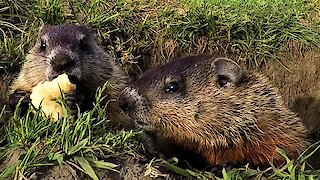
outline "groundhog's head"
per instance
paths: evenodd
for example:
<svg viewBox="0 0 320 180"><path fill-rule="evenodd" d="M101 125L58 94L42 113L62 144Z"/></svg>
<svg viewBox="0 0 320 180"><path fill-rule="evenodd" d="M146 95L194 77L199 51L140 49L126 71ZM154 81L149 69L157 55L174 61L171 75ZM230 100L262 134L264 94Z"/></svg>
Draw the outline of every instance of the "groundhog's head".
<svg viewBox="0 0 320 180"><path fill-rule="evenodd" d="M31 53L37 57L40 61L46 62L45 73L47 79L51 80L61 74L65 73L69 76L70 80L81 80L82 75L81 70L82 61L85 61L94 57L95 52L98 48L93 36L88 27L84 26L68 25L62 25L60 26L43 26L40 30L38 38L35 45L32 50Z"/></svg>
<svg viewBox="0 0 320 180"><path fill-rule="evenodd" d="M121 93L119 101L122 108L128 115L134 118L138 125L157 125L164 125L177 122L196 124L202 114L202 108L206 103L210 103L210 107L213 109L220 104L217 100L223 97L225 92L235 89L242 76L242 72L239 66L234 62L225 58L211 59L205 56L201 57L190 56L173 61L154 71L147 73L132 84Z"/></svg>
<svg viewBox="0 0 320 180"><path fill-rule="evenodd" d="M121 92L119 98L120 107L135 121L137 125L161 135L186 148L197 151L211 163L216 164L234 161L242 161L251 162L255 164L264 163L274 159L281 159L276 152L276 147L287 149L290 155L295 155L303 146L303 140L304 128L299 119L285 105L277 91L263 75L244 73L234 61L224 58L212 58L197 56L189 56L178 59L144 75Z"/></svg>

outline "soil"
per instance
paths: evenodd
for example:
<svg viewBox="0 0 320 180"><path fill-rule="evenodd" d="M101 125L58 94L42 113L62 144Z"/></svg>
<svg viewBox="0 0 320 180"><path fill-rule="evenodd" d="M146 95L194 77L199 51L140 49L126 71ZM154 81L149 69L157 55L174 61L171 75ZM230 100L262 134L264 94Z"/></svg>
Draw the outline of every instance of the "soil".
<svg viewBox="0 0 320 180"><path fill-rule="evenodd" d="M148 160L143 155L135 153L135 154L126 155L120 158L116 159L112 158L104 160L107 162L111 162L120 166L116 168L119 172L114 171L105 169L95 169L96 174L99 179L122 180L134 180L163 179L186 179L182 177L174 174L169 174L160 168L148 167ZM91 178L86 174L78 170L73 164L72 160L66 160L67 163L61 165L45 166L33 169L30 171L25 173L24 176L25 179L34 180L90 180ZM0 165L0 171L4 170L5 168L18 162L21 155L25 153L25 151L21 149L16 149L8 154L4 160Z"/></svg>
<svg viewBox="0 0 320 180"><path fill-rule="evenodd" d="M268 61L266 65L261 69L262 73L269 77L270 80L278 87L281 94L284 98L290 108L297 113L309 130L313 131L313 138L319 139L320 135L320 61L320 48L303 48L301 44L293 42L288 42L288 44L284 46L280 53L283 59L282 61L283 65L275 61Z"/></svg>
<svg viewBox="0 0 320 180"><path fill-rule="evenodd" d="M118 162L119 168L117 168L120 172L113 171L104 169L99 169L95 171L99 179L122 180L137 180L160 179L176 179L174 175L165 174L160 171L156 169L153 169L153 173L148 173L149 171L147 167L144 162L140 160L145 158L141 156L137 156L135 157L129 157L124 161ZM61 165L58 165L47 167L40 168L28 173L28 179L39 180L78 180L76 179L90 180L91 178L87 175L77 170L71 165L65 164Z"/></svg>

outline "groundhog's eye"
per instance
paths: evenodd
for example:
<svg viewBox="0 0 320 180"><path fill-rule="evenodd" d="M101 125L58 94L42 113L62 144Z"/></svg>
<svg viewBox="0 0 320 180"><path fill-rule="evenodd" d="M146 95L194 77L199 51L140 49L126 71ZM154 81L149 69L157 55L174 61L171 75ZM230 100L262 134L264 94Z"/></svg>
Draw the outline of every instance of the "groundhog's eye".
<svg viewBox="0 0 320 180"><path fill-rule="evenodd" d="M45 50L47 45L46 46L46 42L42 39L41 38L40 44L40 48L43 52Z"/></svg>
<svg viewBox="0 0 320 180"><path fill-rule="evenodd" d="M82 50L86 50L88 47L88 46L87 42L84 38L80 40L80 47Z"/></svg>
<svg viewBox="0 0 320 180"><path fill-rule="evenodd" d="M171 82L167 84L166 88L165 92L166 90L166 93L171 92L175 92L179 90L180 88L180 87L178 82Z"/></svg>

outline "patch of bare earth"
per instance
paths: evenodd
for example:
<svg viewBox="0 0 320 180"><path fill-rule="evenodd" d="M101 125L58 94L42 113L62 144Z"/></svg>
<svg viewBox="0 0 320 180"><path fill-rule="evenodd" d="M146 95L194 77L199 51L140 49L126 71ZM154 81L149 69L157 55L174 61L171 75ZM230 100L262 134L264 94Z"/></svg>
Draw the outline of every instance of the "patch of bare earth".
<svg viewBox="0 0 320 180"><path fill-rule="evenodd" d="M129 157L125 160L119 160L121 161L115 164L119 164L119 167L117 168L118 172L110 170L102 169L96 169L95 171L99 179L122 180L138 180L161 179L176 179L175 175L171 175L164 173L157 169L152 167L148 167L146 164L146 159L142 156L138 155L136 156ZM32 171L28 173L28 179L41 180L82 180L91 179L89 176L81 172L69 163L64 163L66 164L45 167L39 168Z"/></svg>
<svg viewBox="0 0 320 180"><path fill-rule="evenodd" d="M280 94L282 95L289 108L297 114L310 132L311 141L316 141L320 139L320 48L315 47L309 48L304 47L299 43L293 42L289 42L281 49L280 54L283 58L282 65L278 62L274 61L268 61L265 66L261 68L262 73L269 77L269 78L279 89ZM306 162L314 169L320 169L320 164L319 160L320 151L318 149Z"/></svg>

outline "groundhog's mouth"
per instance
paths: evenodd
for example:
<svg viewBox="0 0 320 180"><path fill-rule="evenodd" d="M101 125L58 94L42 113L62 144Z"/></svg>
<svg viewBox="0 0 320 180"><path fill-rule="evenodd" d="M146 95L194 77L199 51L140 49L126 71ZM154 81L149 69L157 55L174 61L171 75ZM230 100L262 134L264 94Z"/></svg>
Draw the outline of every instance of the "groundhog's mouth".
<svg viewBox="0 0 320 180"><path fill-rule="evenodd" d="M46 78L50 81L51 81L59 76L59 74L55 74L57 75L50 75Z"/></svg>
<svg viewBox="0 0 320 180"><path fill-rule="evenodd" d="M69 81L74 84L77 84L78 81L78 77L77 77L73 75L68 75Z"/></svg>
<svg viewBox="0 0 320 180"><path fill-rule="evenodd" d="M70 81L72 84L76 84L78 82L78 78L76 76L72 75L68 75L69 82ZM61 74L57 74L57 75L48 76L50 77L48 78L51 82L54 78L55 79Z"/></svg>

